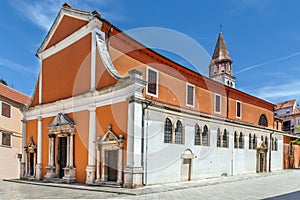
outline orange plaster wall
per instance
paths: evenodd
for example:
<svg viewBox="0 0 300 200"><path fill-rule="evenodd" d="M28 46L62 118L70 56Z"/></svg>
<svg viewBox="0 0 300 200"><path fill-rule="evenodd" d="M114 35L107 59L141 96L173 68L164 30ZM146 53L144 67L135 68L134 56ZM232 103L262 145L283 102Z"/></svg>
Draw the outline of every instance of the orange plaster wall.
<svg viewBox="0 0 300 200"><path fill-rule="evenodd" d="M97 127L96 132L97 130L97 136L103 137L103 135L108 131L107 127L110 123L112 126L112 130L117 136L122 135L126 137L127 130L128 112L128 102L126 101L127 102L122 102L101 107L96 108Z"/></svg>
<svg viewBox="0 0 300 200"><path fill-rule="evenodd" d="M82 20L67 16L64 16L61 21L53 35L51 39L46 47L46 49L54 45L60 41L64 39L88 23L88 21L86 21Z"/></svg>
<svg viewBox="0 0 300 200"><path fill-rule="evenodd" d="M34 137L33 138L33 142L37 145L37 120L29 120L27 121L26 122L26 146L27 146L30 140L30 136Z"/></svg>
<svg viewBox="0 0 300 200"><path fill-rule="evenodd" d="M43 68L42 99L43 104L52 102L87 92L90 90L90 73L91 59L90 55L91 47L91 33L75 43L59 52L46 59L42 61Z"/></svg>
<svg viewBox="0 0 300 200"><path fill-rule="evenodd" d="M117 84L117 80L111 76L109 72L106 69L101 60L100 55L98 51L96 51L96 89L101 89L115 84L116 82Z"/></svg>
<svg viewBox="0 0 300 200"><path fill-rule="evenodd" d="M39 104L39 77L38 80L37 79L35 90L32 97L31 96L32 100L31 98L31 103L29 107L33 107Z"/></svg>
<svg viewBox="0 0 300 200"><path fill-rule="evenodd" d="M85 183L86 179L86 171L85 171L88 164L88 143L89 123L89 111L80 111L82 112L78 112L72 113L67 115L71 120L75 122L76 126L76 132L74 138L74 164L76 168L76 181L80 183Z"/></svg>

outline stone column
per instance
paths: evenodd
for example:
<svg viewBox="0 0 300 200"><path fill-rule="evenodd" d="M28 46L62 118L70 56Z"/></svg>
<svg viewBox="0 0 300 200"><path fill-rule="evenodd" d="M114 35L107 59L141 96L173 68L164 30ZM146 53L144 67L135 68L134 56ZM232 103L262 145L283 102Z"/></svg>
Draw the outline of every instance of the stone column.
<svg viewBox="0 0 300 200"><path fill-rule="evenodd" d="M66 166L63 166L68 168L70 165L70 138L71 137L67 136L67 161Z"/></svg>
<svg viewBox="0 0 300 200"><path fill-rule="evenodd" d="M23 119L22 122L22 159L20 167L20 178L25 177L26 173L26 153L25 149L26 145L26 119Z"/></svg>
<svg viewBox="0 0 300 200"><path fill-rule="evenodd" d="M48 157L49 155L48 160L48 166L45 168L47 169L47 173L45 177L47 180L47 178L51 178L55 177L55 173L54 158L54 135L49 134L49 150Z"/></svg>
<svg viewBox="0 0 300 200"><path fill-rule="evenodd" d="M124 186L129 188L133 188L142 186L143 169L142 166L142 103L134 99L130 99L128 107L128 121L127 146L126 167L124 171Z"/></svg>
<svg viewBox="0 0 300 200"><path fill-rule="evenodd" d="M74 153L73 146L74 148L73 141L73 133L69 133L71 134L67 137L67 166L64 167L64 175L63 179L68 183L71 183L76 182L76 168L74 167L73 154Z"/></svg>
<svg viewBox="0 0 300 200"><path fill-rule="evenodd" d="M73 138L73 134L70 134L70 168L74 167L74 154L73 156L74 152L74 148L73 145L74 147L73 142L74 144Z"/></svg>
<svg viewBox="0 0 300 200"><path fill-rule="evenodd" d="M118 150L118 167L117 182L118 184L122 184L123 183L122 179L123 163L123 143L121 143Z"/></svg>
<svg viewBox="0 0 300 200"><path fill-rule="evenodd" d="M41 180L42 178L42 118L40 115L38 118L38 136L37 141L38 139L37 150L37 156L36 173L36 178L37 180Z"/></svg>
<svg viewBox="0 0 300 200"><path fill-rule="evenodd" d="M101 168L100 161L101 158L100 153L100 149L99 147L100 145L101 144L97 143L97 160L96 158L97 165L96 178L96 182L100 182L100 169L101 171L100 166ZM100 140L100 137L98 137L97 139L98 143Z"/></svg>
<svg viewBox="0 0 300 200"><path fill-rule="evenodd" d="M101 168L101 181L106 181L105 172L105 151L101 146L101 165L102 163Z"/></svg>
<svg viewBox="0 0 300 200"><path fill-rule="evenodd" d="M90 184L94 183L95 179L95 146L96 128L96 108L95 106L91 106L89 109L90 114L89 115L89 136L88 155L88 165L86 169L86 184Z"/></svg>

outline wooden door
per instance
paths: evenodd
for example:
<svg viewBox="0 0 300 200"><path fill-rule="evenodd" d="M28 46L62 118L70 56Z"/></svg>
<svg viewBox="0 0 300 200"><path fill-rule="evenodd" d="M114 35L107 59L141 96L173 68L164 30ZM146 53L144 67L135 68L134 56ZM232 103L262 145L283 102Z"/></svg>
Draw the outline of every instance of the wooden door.
<svg viewBox="0 0 300 200"><path fill-rule="evenodd" d="M107 174L107 181L112 181L116 182L117 180L117 175L118 169L117 171L118 163L118 151L116 150L110 150L112 151L107 151L105 152L106 156L106 160Z"/></svg>
<svg viewBox="0 0 300 200"><path fill-rule="evenodd" d="M67 163L67 137L60 137L59 140L59 148L58 163L60 168L59 171L59 176L61 179L64 175L64 169L62 168L65 168Z"/></svg>

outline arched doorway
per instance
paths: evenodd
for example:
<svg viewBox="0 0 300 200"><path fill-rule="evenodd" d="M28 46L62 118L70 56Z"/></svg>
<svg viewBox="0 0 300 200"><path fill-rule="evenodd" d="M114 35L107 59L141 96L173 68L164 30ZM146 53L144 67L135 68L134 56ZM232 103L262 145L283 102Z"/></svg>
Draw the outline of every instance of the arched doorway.
<svg viewBox="0 0 300 200"><path fill-rule="evenodd" d="M181 181L189 181L191 180L192 166L192 159L194 159L194 155L190 149L188 149L182 154L181 159L182 159L181 164L182 162L181 167Z"/></svg>

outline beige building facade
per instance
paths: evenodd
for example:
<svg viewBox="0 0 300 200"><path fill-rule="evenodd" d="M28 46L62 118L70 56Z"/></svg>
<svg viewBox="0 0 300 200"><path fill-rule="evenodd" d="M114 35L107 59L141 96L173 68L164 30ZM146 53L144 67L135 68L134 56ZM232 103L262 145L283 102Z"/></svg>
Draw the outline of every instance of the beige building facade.
<svg viewBox="0 0 300 200"><path fill-rule="evenodd" d="M25 104L28 104L30 99L29 97L17 91L2 84L0 84L0 179L19 178L20 160L22 156L22 121L23 117L22 110Z"/></svg>

